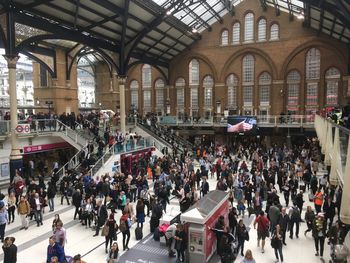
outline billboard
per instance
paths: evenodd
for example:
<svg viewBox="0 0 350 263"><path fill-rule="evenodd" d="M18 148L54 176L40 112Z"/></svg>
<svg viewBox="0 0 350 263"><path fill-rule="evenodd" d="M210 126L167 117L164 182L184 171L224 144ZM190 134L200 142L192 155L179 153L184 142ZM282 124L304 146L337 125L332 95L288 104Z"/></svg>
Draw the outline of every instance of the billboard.
<svg viewBox="0 0 350 263"><path fill-rule="evenodd" d="M256 117L250 116L229 116L227 119L227 132L240 133L255 131L257 127L257 121Z"/></svg>

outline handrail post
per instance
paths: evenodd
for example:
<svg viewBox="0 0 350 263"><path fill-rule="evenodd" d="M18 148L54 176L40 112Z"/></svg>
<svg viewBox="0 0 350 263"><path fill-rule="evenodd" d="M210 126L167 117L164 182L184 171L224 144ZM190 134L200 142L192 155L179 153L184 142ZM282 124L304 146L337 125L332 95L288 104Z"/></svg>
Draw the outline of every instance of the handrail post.
<svg viewBox="0 0 350 263"><path fill-rule="evenodd" d="M274 127L277 127L277 116L274 116Z"/></svg>
<svg viewBox="0 0 350 263"><path fill-rule="evenodd" d="M305 116L301 115L300 120L300 127L303 127L303 121L304 117Z"/></svg>

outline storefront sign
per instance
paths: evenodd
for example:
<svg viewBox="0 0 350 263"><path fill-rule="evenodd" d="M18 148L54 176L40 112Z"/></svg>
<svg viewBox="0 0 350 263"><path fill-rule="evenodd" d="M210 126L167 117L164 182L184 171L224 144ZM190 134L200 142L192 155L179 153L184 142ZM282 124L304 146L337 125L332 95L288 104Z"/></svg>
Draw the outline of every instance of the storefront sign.
<svg viewBox="0 0 350 263"><path fill-rule="evenodd" d="M30 133L30 124L18 124L15 129L16 133Z"/></svg>
<svg viewBox="0 0 350 263"><path fill-rule="evenodd" d="M61 142L59 143L47 144L39 145L27 146L23 147L23 150L24 154L27 154L41 152L56 149L62 149L67 148L72 146L69 143L65 142Z"/></svg>

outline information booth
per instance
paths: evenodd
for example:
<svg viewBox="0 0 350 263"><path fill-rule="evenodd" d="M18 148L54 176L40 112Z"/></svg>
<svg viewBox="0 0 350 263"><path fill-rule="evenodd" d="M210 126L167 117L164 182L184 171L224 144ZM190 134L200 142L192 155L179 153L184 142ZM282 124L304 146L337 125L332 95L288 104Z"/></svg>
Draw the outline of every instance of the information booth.
<svg viewBox="0 0 350 263"><path fill-rule="evenodd" d="M208 262L216 249L216 234L209 228L214 228L215 225L218 219L221 215L225 217L225 222L228 222L229 205L227 192L216 190L210 192L199 200L196 204L191 207L184 213L180 217L182 223L184 223L188 234L188 262Z"/></svg>

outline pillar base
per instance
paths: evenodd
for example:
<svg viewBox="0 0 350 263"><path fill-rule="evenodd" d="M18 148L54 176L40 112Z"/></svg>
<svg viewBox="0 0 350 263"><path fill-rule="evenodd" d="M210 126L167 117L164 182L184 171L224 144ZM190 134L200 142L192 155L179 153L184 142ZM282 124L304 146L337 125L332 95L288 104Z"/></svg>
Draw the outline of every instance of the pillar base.
<svg viewBox="0 0 350 263"><path fill-rule="evenodd" d="M346 215L340 214L340 219L342 223L349 225L350 223L350 215Z"/></svg>
<svg viewBox="0 0 350 263"><path fill-rule="evenodd" d="M23 168L23 159L21 158L17 159L10 159L10 163L9 161L10 167L10 182L11 184L15 176L16 172L16 170L21 170L22 172ZM24 175L22 174L21 174L22 176Z"/></svg>

